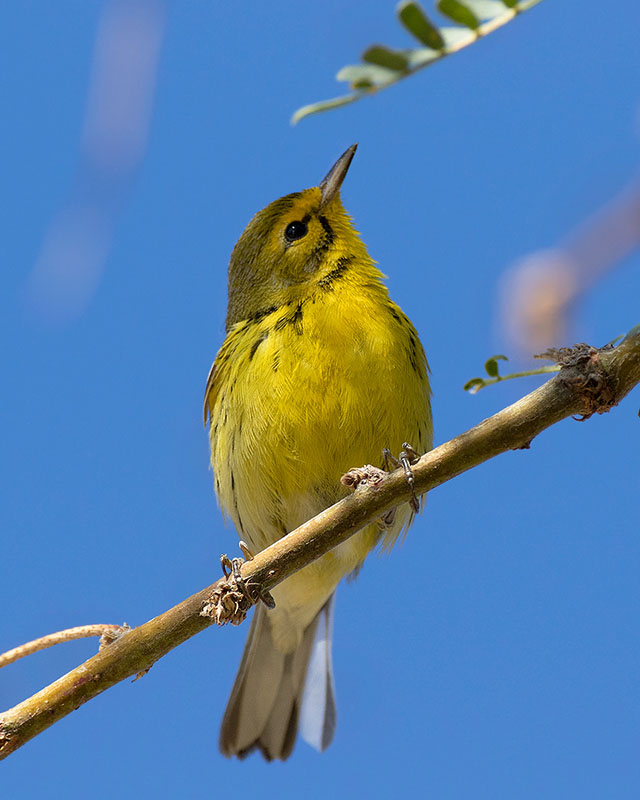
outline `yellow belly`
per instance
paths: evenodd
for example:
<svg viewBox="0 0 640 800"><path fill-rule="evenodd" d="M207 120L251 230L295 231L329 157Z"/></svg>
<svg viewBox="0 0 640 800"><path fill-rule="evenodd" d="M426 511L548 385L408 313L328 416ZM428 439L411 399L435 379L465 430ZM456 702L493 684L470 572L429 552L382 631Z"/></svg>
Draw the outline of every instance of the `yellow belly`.
<svg viewBox="0 0 640 800"><path fill-rule="evenodd" d="M211 411L211 446L216 488L223 511L232 518L239 535L257 552L347 494L339 479L349 468L367 463L380 464L384 446L397 454L406 440L421 452L431 448L431 421L427 369L424 354L410 323L397 307L376 293L346 297L338 290L297 305L289 305L251 322L242 322L231 331L216 362L218 383ZM275 589L276 610L270 616L275 640L285 650L290 650L344 575L356 568L379 539L380 529L373 524ZM411 518L408 505L398 509L394 525L384 536L390 544Z"/></svg>

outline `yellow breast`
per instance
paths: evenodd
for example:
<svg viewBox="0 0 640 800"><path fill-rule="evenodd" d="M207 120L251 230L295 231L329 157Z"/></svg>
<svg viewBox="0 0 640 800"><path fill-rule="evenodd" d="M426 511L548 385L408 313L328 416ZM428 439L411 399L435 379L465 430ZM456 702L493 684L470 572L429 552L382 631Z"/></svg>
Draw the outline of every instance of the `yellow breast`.
<svg viewBox="0 0 640 800"><path fill-rule="evenodd" d="M212 461L217 492L223 511L232 518L240 536L254 549L259 551L345 495L339 479L349 468L367 463L380 464L384 446L397 454L406 440L422 453L431 447L431 423L427 369L424 353L410 321L388 297L382 284L366 287L345 279L310 296L237 324L230 332L214 364L216 392L209 396ZM342 576L357 567L380 536L378 526L371 526L304 571L300 605L308 606L309 582L318 581L318 595L327 598ZM408 506L398 512L395 524L385 536L392 543L410 516ZM297 605L294 586L289 578L288 605Z"/></svg>

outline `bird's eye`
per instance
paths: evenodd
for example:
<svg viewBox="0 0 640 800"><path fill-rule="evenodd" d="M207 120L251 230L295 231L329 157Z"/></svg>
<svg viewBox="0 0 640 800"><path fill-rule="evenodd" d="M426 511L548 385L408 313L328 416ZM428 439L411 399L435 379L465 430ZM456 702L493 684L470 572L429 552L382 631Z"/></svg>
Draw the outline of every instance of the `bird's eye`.
<svg viewBox="0 0 640 800"><path fill-rule="evenodd" d="M292 242L305 236L308 231L308 227L306 223L302 221L294 221L289 223L285 231L285 238L288 242Z"/></svg>

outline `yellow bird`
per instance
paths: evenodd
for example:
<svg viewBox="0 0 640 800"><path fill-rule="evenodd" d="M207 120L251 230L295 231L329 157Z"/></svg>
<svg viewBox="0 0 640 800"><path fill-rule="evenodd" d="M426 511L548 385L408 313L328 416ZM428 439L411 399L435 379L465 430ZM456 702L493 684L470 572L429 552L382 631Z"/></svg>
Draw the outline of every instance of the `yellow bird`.
<svg viewBox="0 0 640 800"><path fill-rule="evenodd" d="M381 462L383 447L398 453L406 439L421 453L433 446L428 364L413 324L389 296L380 273L341 203L339 191L357 147L353 145L341 156L318 186L282 197L254 215L232 251L229 268L226 337L211 370L205 392L205 424L208 418L215 488L223 512L233 520L238 535L257 553L347 494L339 477L354 466ZM356 571L378 542L390 547L414 515L407 502L382 522L371 525L273 589L276 608L256 607L242 659L222 723L219 746L223 755L243 757L257 747L267 760L289 757L300 725L302 737L322 751L333 739L336 717L331 658L332 600L340 578Z"/></svg>

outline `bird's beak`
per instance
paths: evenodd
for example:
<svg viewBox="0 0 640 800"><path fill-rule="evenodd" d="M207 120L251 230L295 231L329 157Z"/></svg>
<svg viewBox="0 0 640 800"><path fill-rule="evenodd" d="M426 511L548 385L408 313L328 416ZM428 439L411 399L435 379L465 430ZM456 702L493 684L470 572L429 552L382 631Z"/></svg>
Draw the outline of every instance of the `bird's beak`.
<svg viewBox="0 0 640 800"><path fill-rule="evenodd" d="M319 185L322 193L321 207L326 206L335 196L339 190L348 170L357 148L357 144L352 144L340 157L332 167Z"/></svg>

